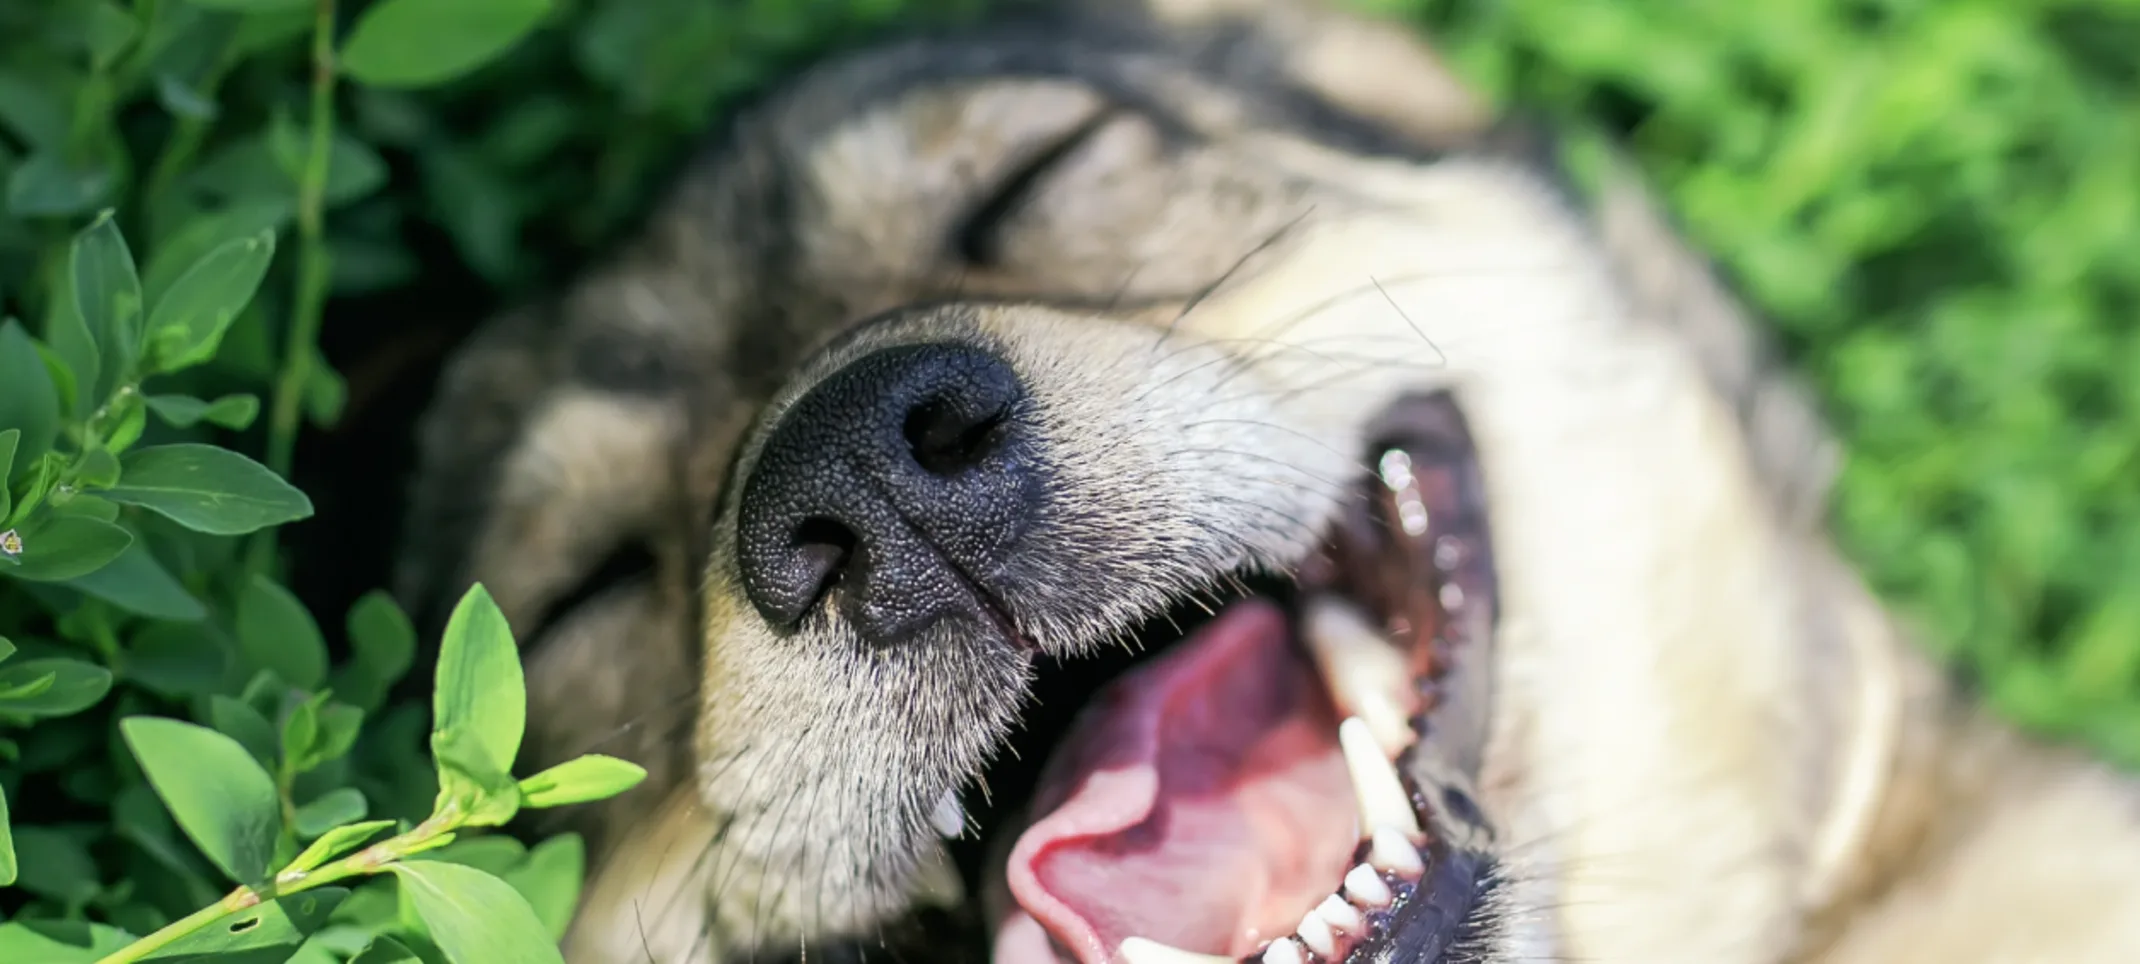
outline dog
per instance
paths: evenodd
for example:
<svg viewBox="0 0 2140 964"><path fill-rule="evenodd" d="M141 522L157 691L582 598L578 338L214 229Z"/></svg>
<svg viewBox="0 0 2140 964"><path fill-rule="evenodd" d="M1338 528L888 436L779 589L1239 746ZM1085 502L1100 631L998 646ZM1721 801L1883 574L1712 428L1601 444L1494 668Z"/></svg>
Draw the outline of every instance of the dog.
<svg viewBox="0 0 2140 964"><path fill-rule="evenodd" d="M1628 174L1577 190L1541 139L1493 119L1410 29L1298 0L1090 0L852 52L817 66L737 115L635 240L557 295L497 317L460 349L423 424L397 592L432 623L468 584L486 585L523 641L530 697L527 767L594 750L645 765L645 784L540 826L584 834L591 871L564 948L572 964L770 961L1200 962L2101 963L2140 960L2140 796L2129 777L2000 723L1912 643L1823 532L1835 445L1746 312Z"/></svg>

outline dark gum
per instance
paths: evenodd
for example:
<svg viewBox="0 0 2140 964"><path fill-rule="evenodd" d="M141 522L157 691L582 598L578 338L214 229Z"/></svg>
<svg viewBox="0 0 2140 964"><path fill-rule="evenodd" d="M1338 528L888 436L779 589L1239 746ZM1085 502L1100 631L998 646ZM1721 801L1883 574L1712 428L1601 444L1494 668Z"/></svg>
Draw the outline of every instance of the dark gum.
<svg viewBox="0 0 2140 964"><path fill-rule="evenodd" d="M1420 851L1427 870L1416 882L1382 873L1394 897L1389 908L1363 911L1365 934L1341 936L1339 958L1349 964L1435 961L1454 945L1478 900L1491 860L1492 829L1478 805L1475 787L1490 718L1490 652L1497 599L1483 482L1468 428L1452 396L1437 393L1402 399L1376 422L1375 466L1388 451L1402 450L1411 462L1410 478L1393 487L1378 478L1371 483L1372 500L1342 513L1327 547L1300 569L1303 588L1334 591L1383 616L1391 638L1405 648L1421 706L1411 725L1420 738L1396 760L1400 778L1429 836ZM1407 534L1399 522L1405 501L1415 501L1428 517L1424 532ZM1463 597L1453 614L1442 606L1443 586L1453 584ZM1437 564L1437 547L1454 547L1454 557ZM1365 863L1369 848L1363 840L1351 863ZM1309 964L1328 964L1328 958L1303 950ZM1262 951L1240 958L1242 964L1261 964Z"/></svg>

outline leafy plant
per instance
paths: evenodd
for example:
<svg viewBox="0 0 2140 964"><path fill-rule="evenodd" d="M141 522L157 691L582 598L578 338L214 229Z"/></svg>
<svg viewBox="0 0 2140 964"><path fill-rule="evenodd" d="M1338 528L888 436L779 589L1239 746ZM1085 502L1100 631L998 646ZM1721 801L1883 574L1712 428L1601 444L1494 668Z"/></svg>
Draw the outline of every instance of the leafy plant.
<svg viewBox="0 0 2140 964"><path fill-rule="evenodd" d="M432 747L440 790L421 775L423 707L389 700L417 656L414 627L384 594L367 594L348 612L341 659L305 604L285 584L275 530L313 515L313 501L287 480L300 428L333 423L345 391L318 344L326 302L363 250L328 219L382 189L385 165L374 149L340 129L349 89L403 92L453 80L505 54L554 12L547 0L385 0L347 18L333 0L0 1L0 492L0 921L0 960L35 962L167 960L552 960L583 871L578 839L564 835L528 849L509 837L467 837L527 809L597 799L631 787L644 773L624 762L592 756L519 782L510 775L525 710L516 648L501 616L480 588L465 600L445 632Z"/></svg>
<svg viewBox="0 0 2140 964"><path fill-rule="evenodd" d="M441 789L423 821L363 820L368 804L360 791L345 787L318 792L299 807L296 780L341 759L353 745L359 713L325 693L289 700L278 735L246 701L210 702L211 727L166 717L128 716L117 723L127 747L178 827L222 877L239 885L220 899L139 939L114 926L58 927L34 920L0 924L0 950L38 951L41 961L116 964L153 959L248 960L247 952L278 949L285 957L332 922L342 923L337 941L366 953L408 955L410 947L435 950L454 963L561 960L554 942L572 901L546 900L547 920L514 885L479 867L453 864L446 850L469 830L503 824L521 810L599 799L627 790L646 776L639 767L608 757L586 755L517 782L508 773L525 717L525 695L515 643L491 598L479 586L464 597L448 624L442 641L431 742ZM385 874L397 879L416 919L338 915L354 885ZM577 859L548 865L576 889ZM51 693L56 673L43 673L29 697ZM556 880L536 880L541 892L556 891ZM30 700L19 696L7 708L19 712ZM80 695L53 708L81 708ZM391 827L393 836L365 845Z"/></svg>

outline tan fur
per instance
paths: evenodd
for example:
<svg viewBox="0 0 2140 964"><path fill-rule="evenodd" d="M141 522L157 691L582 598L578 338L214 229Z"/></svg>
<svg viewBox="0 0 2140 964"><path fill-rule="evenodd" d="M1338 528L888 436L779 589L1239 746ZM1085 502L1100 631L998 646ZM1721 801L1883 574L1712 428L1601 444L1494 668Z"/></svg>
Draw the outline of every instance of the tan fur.
<svg viewBox="0 0 2140 964"><path fill-rule="evenodd" d="M594 873L567 949L573 963L705 962L870 930L920 901L955 902L924 814L978 768L1014 718L1027 665L964 673L975 693L945 691L941 664L784 639L761 621L737 588L734 495L778 413L839 365L878 347L951 337L996 347L1027 381L1074 512L1048 536L1099 574L1075 617L1038 599L1019 627L1051 655L1092 651L1201 579L1254 563L1279 568L1313 547L1352 476L1364 420L1404 391L1448 386L1464 407L1482 452L1502 591L1494 732L1483 786L1508 877L1492 961L2106 963L2140 956L2140 793L2082 756L2025 740L1964 703L1851 572L1820 529L1834 449L1796 385L1768 370L1755 327L1627 180L1581 211L1530 165L1479 150L1428 160L1342 148L1268 112L1252 87L1219 82L1145 50L1111 62L1114 73L1189 129L1181 139L1076 75L976 74L853 101L904 61L893 50L833 67L762 109L678 194L644 241L589 278L547 322L509 321L464 354L428 427L407 595L433 599L481 579L523 629L619 540L644 539L657 563L647 578L557 617L529 655L535 764L596 746L649 763L650 786L579 816L595 836ZM1182 37L1247 15L1276 52L1267 67L1415 146L1475 142L1483 116L1428 53L1391 28L1276 0L1163 0L1149 11ZM1080 124L1099 126L999 231L990 264L958 264L941 239L1005 172ZM632 394L573 375L575 347L606 339L660 358L663 388ZM464 516L471 535L426 537L426 525ZM443 491L467 474L483 480L461 504ZM789 257L771 270L753 252L777 248Z"/></svg>

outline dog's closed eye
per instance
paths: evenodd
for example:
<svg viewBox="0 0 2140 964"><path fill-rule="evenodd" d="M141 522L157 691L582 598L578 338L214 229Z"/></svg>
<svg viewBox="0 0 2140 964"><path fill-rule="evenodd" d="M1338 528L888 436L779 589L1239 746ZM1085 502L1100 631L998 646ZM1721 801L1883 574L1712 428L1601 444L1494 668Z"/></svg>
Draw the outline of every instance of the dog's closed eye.
<svg viewBox="0 0 2140 964"><path fill-rule="evenodd" d="M1050 174L1072 159L1119 115L1118 110L1101 110L1053 140L1040 143L1037 150L1008 169L989 190L981 194L967 215L959 219L951 240L960 262L977 267L993 267L1001 262L1002 229L1034 198Z"/></svg>

